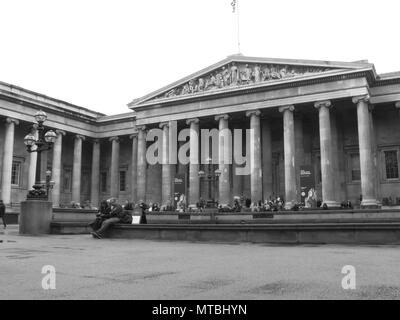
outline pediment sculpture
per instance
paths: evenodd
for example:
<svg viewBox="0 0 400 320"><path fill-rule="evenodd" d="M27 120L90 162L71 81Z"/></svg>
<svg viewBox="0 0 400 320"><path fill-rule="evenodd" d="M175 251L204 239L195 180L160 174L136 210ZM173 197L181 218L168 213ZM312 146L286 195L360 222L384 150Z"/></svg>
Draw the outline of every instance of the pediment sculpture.
<svg viewBox="0 0 400 320"><path fill-rule="evenodd" d="M279 64L240 63L232 62L221 67L220 69L214 70L208 73L192 79L183 84L172 89L156 97L156 99L174 97L227 88L246 85L255 84L293 78L301 76L329 71L333 70L333 68L306 66L295 66Z"/></svg>

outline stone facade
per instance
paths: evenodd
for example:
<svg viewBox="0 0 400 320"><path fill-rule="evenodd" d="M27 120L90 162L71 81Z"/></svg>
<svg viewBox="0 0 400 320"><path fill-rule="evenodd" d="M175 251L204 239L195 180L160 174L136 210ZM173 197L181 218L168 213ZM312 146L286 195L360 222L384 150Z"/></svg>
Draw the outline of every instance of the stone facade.
<svg viewBox="0 0 400 320"><path fill-rule="evenodd" d="M377 75L372 64L365 62L354 63L251 58L236 54L170 85L133 101L128 105L131 111L120 115L109 116L4 83L0 83L0 195L7 205L16 206L25 199L32 180L32 170L36 169L35 158L26 151L23 139L30 129L35 112L42 110L49 115L45 125L58 131L59 142L54 150L42 157L42 170L51 169L57 185L52 192L53 206L91 200L94 206L102 199L114 196L121 202L126 200L165 203L173 200L175 174L185 174L187 203L194 206L200 197L207 199L212 198L224 204L231 203L234 196L242 196L255 201L267 199L272 196L281 196L286 200L287 208L300 201L300 169L306 165L314 170L314 185L320 200L333 208L347 199L357 204L362 194L361 205L366 207L400 203L400 133L398 129L400 101L400 73ZM190 133L190 164L170 164L165 160L174 155L169 143L164 143L162 149L163 164L147 164L145 155L146 149L154 142L146 141L147 133L154 128L161 128L164 139L182 146L186 142L177 142L172 129L173 122L177 124L178 130L189 128L200 134L201 129L253 129L251 138L234 137L249 157L251 165L249 175L235 175L238 164L197 164L195 160L200 158L199 148L205 142ZM232 154L232 149L222 149L223 143L219 136L216 156L221 158ZM217 180L215 172L218 168L221 174Z"/></svg>

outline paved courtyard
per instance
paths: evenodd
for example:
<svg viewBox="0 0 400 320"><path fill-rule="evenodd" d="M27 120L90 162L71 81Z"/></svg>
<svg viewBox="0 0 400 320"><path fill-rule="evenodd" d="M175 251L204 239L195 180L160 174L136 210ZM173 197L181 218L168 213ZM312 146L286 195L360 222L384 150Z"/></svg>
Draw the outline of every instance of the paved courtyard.
<svg viewBox="0 0 400 320"><path fill-rule="evenodd" d="M173 242L138 240L96 240L87 235L30 237L17 235L16 226L12 226L6 232L0 231L0 299L207 299L400 299L400 246L280 246L274 245ZM356 267L356 290L342 290L342 268L345 264ZM53 265L56 271L56 290L46 290L42 289L42 268L46 265Z"/></svg>

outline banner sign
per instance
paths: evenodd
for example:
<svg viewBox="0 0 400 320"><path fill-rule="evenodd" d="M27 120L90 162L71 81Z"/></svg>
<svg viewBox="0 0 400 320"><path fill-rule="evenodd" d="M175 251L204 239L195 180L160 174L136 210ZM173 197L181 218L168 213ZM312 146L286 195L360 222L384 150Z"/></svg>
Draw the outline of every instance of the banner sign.
<svg viewBox="0 0 400 320"><path fill-rule="evenodd" d="M305 200L309 195L310 190L313 189L312 192L315 188L315 183L314 176L313 167L309 165L304 165L300 167L300 183L301 199L301 203L303 206L306 205Z"/></svg>
<svg viewBox="0 0 400 320"><path fill-rule="evenodd" d="M177 204L183 194L186 198L186 175L177 173L176 175L175 173L174 184L174 206L176 209L177 205Z"/></svg>

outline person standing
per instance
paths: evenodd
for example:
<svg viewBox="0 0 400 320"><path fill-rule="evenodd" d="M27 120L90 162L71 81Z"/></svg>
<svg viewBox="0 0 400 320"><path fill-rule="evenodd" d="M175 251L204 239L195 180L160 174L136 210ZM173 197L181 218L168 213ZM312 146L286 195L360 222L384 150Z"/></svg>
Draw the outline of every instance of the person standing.
<svg viewBox="0 0 400 320"><path fill-rule="evenodd" d="M2 199L1 201L0 199L0 217L2 220L4 227L5 230L7 226L6 224L5 215L5 209L6 209L4 204Z"/></svg>

